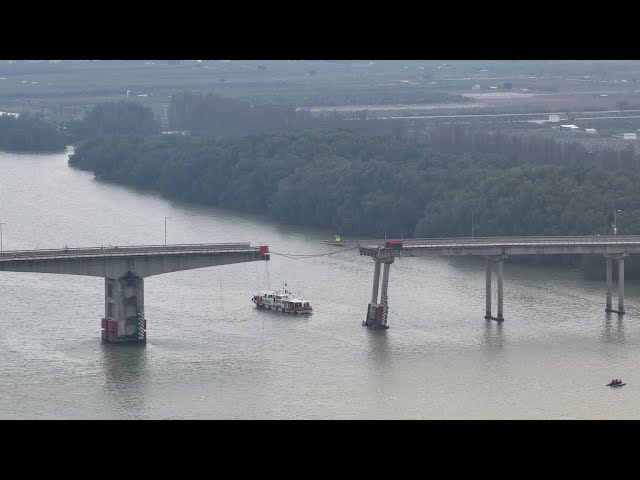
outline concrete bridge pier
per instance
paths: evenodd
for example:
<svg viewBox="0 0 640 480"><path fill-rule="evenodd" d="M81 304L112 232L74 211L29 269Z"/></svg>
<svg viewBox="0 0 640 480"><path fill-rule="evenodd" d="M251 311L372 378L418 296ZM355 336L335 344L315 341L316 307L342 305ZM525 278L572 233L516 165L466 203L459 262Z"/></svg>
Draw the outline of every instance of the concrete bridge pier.
<svg viewBox="0 0 640 480"><path fill-rule="evenodd" d="M141 342L146 342L146 321L144 317L144 279L128 271L126 274L117 278L105 278L105 316L102 320L102 339L109 343L117 343L130 341Z"/></svg>
<svg viewBox="0 0 640 480"><path fill-rule="evenodd" d="M497 263L497 286L498 302L497 321L504 321L503 314L503 260L501 259L495 263Z"/></svg>
<svg viewBox="0 0 640 480"><path fill-rule="evenodd" d="M380 303L385 306L385 309L388 308L388 284L389 280L390 266L393 261L393 258L391 258L390 261L385 262L384 265L382 285L381 292Z"/></svg>
<svg viewBox="0 0 640 480"><path fill-rule="evenodd" d="M484 318L488 320L495 320L500 322L504 321L503 312L503 257L491 257L487 256L486 259L486 313ZM493 264L496 264L497 276L497 317L492 316L492 274Z"/></svg>
<svg viewBox="0 0 640 480"><path fill-rule="evenodd" d="M618 270L619 274L618 285L618 295L619 299L618 308L618 314L625 314L624 303L624 255L618 259Z"/></svg>
<svg viewBox="0 0 640 480"><path fill-rule="evenodd" d="M378 304L379 287L380 273L381 262L376 259L375 263L374 274L373 289L372 293L371 304Z"/></svg>
<svg viewBox="0 0 640 480"><path fill-rule="evenodd" d="M492 314L492 301L491 297L492 291L492 263L491 258L487 257L485 258L486 262L486 312L485 319L491 319L492 317L491 312Z"/></svg>
<svg viewBox="0 0 640 480"><path fill-rule="evenodd" d="M394 260L393 256L381 257L374 258L375 263L374 272L374 278L371 302L368 306L366 319L362 323L363 326L369 326L388 329L387 323L388 303L387 298L390 267ZM382 287L380 294L380 302L378 303L381 264L384 264Z"/></svg>
<svg viewBox="0 0 640 480"><path fill-rule="evenodd" d="M607 263L606 280L607 285L606 312L610 312L617 313L621 315L625 314L624 303L624 256L627 254L621 253L619 254L606 254ZM612 308L612 265L614 257L618 262L618 310Z"/></svg>
<svg viewBox="0 0 640 480"><path fill-rule="evenodd" d="M607 267L606 268L606 280L607 290L606 305L605 312L612 312L612 266L613 260L611 256L606 256Z"/></svg>

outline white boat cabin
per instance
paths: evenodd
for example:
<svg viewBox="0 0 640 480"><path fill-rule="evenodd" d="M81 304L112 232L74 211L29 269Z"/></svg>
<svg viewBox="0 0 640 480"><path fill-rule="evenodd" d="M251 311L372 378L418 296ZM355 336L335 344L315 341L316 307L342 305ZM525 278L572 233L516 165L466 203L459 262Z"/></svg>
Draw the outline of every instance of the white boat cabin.
<svg viewBox="0 0 640 480"><path fill-rule="evenodd" d="M285 290L284 292L268 291L262 291L257 295L255 295L252 299L256 305L275 310L279 310L287 312L307 312L312 310L312 309L308 301L302 299L296 298L292 292Z"/></svg>

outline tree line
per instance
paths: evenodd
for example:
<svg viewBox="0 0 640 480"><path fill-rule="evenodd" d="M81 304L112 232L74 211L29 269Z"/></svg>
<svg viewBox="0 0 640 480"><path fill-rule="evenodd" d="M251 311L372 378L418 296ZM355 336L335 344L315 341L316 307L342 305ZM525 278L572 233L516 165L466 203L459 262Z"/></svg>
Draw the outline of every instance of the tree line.
<svg viewBox="0 0 640 480"><path fill-rule="evenodd" d="M613 209L623 208L628 216L623 226L626 231L640 231L640 196L637 192L638 173L625 175L594 165L533 165L507 154L438 152L427 140L409 140L391 136L365 135L343 130L330 131L301 131L232 137L158 135L154 136L127 135L98 137L81 144L70 159L70 164L93 171L101 177L156 189L170 196L249 211L268 213L280 220L334 228L345 233L362 234L402 233L420 236L454 236L470 234L472 212L477 235L559 235L608 233Z"/></svg>
<svg viewBox="0 0 640 480"><path fill-rule="evenodd" d="M633 142L629 142L626 148L617 147L606 141L567 140L533 133L526 134L503 130L471 128L453 124L429 128L424 135L435 150L450 152L467 152L500 153L515 158L524 163L539 165L595 165L609 169L640 170L640 157Z"/></svg>
<svg viewBox="0 0 640 480"><path fill-rule="evenodd" d="M17 116L6 114L0 114L0 150L16 152L32 152L36 153L62 151L66 148L66 139L64 134L59 131L56 127L38 116L27 114L21 114Z"/></svg>
<svg viewBox="0 0 640 480"><path fill-rule="evenodd" d="M204 132L216 135L241 135L302 129L334 129L341 128L366 133L378 134L407 135L407 123L390 119L368 119L364 113L353 119L347 119L335 114L312 115L308 110L297 108L292 105L268 104L254 104L240 100L222 97L218 95L187 91L172 95L168 111L168 117L170 130Z"/></svg>
<svg viewBox="0 0 640 480"><path fill-rule="evenodd" d="M186 91L172 95L169 107L169 125L171 130L183 130L216 135L233 136L303 129L345 129L364 134L385 134L404 137L424 136L433 149L444 152L475 152L504 154L530 164L571 165L593 164L607 168L640 169L640 157L631 143L625 148L620 148L605 142L598 145L592 141L588 143L576 139L571 141L533 133L519 133L513 125L503 125L502 131L485 127L470 127L452 123L443 124L429 129L421 135L408 119L391 119L369 118L366 112L359 113L355 118L345 118L336 114L313 115L307 110L288 105L265 104L256 105L243 101L200 92Z"/></svg>
<svg viewBox="0 0 640 480"><path fill-rule="evenodd" d="M68 137L72 143L103 135L126 134L155 134L160 132L160 124L155 118L151 109L136 102L122 100L117 102L107 102L96 105L86 113L82 120L75 120L68 123L65 127Z"/></svg>
<svg viewBox="0 0 640 480"><path fill-rule="evenodd" d="M33 115L26 113L22 113L17 116L6 114L0 114L0 150L19 152L44 152L63 151L67 145L77 143L97 136L117 134L150 134L159 133L160 127L153 114L152 110L138 103L129 101L99 103L88 111L82 120L75 120L64 124L56 125L47 121L40 115Z"/></svg>

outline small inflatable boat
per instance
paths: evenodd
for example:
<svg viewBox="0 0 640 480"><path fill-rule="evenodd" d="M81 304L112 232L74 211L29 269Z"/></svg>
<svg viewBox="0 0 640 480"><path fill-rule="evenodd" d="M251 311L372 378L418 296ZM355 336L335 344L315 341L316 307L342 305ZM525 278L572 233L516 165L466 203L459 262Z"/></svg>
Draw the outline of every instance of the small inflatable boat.
<svg viewBox="0 0 640 480"><path fill-rule="evenodd" d="M610 383L605 386L609 386L614 388L619 387L626 385L626 383Z"/></svg>

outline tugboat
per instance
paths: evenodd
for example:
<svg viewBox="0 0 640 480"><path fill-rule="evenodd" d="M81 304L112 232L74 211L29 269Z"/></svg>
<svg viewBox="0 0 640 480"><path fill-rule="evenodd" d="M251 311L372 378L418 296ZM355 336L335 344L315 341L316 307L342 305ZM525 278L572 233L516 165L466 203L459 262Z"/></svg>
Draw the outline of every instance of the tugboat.
<svg viewBox="0 0 640 480"><path fill-rule="evenodd" d="M330 245L337 246L346 246L346 242L345 241L341 239L341 236L336 234L333 240L325 240L325 243Z"/></svg>
<svg viewBox="0 0 640 480"><path fill-rule="evenodd" d="M296 298L292 292L286 289L286 284L283 292L279 291L262 291L252 297L252 301L258 308L262 308L270 310L280 311L284 313L305 314L311 314L313 310L309 302L303 299Z"/></svg>
<svg viewBox="0 0 640 480"><path fill-rule="evenodd" d="M620 379L615 379L605 386L615 387L614 388L620 387L626 385L626 383L622 383L622 380Z"/></svg>

